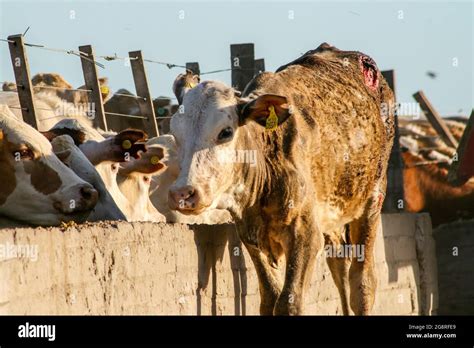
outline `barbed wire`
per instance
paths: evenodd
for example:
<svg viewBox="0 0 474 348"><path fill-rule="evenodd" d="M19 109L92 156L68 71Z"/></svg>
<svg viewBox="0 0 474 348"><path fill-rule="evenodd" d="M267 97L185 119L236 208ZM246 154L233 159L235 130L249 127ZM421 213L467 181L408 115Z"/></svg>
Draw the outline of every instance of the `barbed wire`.
<svg viewBox="0 0 474 348"><path fill-rule="evenodd" d="M41 44L24 43L25 46L31 47L58 53L64 53L70 55L74 55L93 63L101 68L105 69L106 66L90 58L88 54L80 51L49 47ZM154 59L144 58L143 61L146 62L165 66L169 69L176 68L182 68L187 69L186 65L160 61ZM137 60L139 57L122 57L115 53L112 55L95 55L95 57L108 61L121 60L126 61ZM254 69L236 67L234 68L229 68L206 71L200 74L201 75L213 74L217 73L237 70L242 71L254 71ZM85 92L89 93L93 91L86 89L76 89L63 87L47 86L33 86L33 88L39 88L61 90L65 90L77 92ZM105 114L114 116L146 119L148 118L140 115L135 115L107 112ZM131 98L147 100L146 98L130 94L118 93L114 93L114 95ZM176 97L158 97L153 100L176 100ZM15 43L15 41L7 39L0 39L0 41L10 43ZM241 56L236 56L236 58L254 57L250 55L243 55ZM158 115L157 119L164 119L171 118L171 116L159 117ZM52 110L35 107L39 110L50 111ZM13 107L11 107L25 110L20 107ZM0 91L1 92L10 92L8 91ZM62 116L54 116L58 118Z"/></svg>
<svg viewBox="0 0 474 348"><path fill-rule="evenodd" d="M75 55L87 60L104 69L106 67L102 64L89 58L87 53L79 51L59 48L54 48L39 44L24 43L25 46L36 48L59 53L63 53L71 55ZM175 63L166 62L160 61L154 59L144 58L143 61L146 62L165 66L169 69L175 68L177 67L187 69L186 65ZM107 61L121 60L125 61L136 60L139 58L137 57L122 57L117 55L117 52L112 55L97 55L94 57L103 59ZM255 69L249 69L237 67L238 68L229 68L213 70L201 73L200 75L212 74L217 73L230 71L234 70L247 71L252 71ZM250 55L243 55L241 56L236 56L233 58L241 58L254 57ZM0 41L11 43L13 43L16 41L5 39L0 39Z"/></svg>
<svg viewBox="0 0 474 348"><path fill-rule="evenodd" d="M132 60L136 60L139 58L137 57L119 57L115 52L114 55L98 55L95 57L101 58L108 61L121 60L127 61Z"/></svg>
<svg viewBox="0 0 474 348"><path fill-rule="evenodd" d="M150 59L142 59L146 62L153 63L166 66L170 69L177 67L180 67L186 69L186 67L187 66L173 63L170 63L162 62Z"/></svg>
<svg viewBox="0 0 474 348"><path fill-rule="evenodd" d="M102 69L106 69L104 65L89 58L87 53L82 52L73 50L62 49L58 48L54 48L43 46L45 45L26 43L25 41L24 45L29 47L38 48L44 50L60 53L65 53L70 55L74 55L86 60L102 68Z"/></svg>
<svg viewBox="0 0 474 348"><path fill-rule="evenodd" d="M114 55L99 55L96 57L109 61L120 60L127 61L136 60L139 58L137 57L121 57L114 53ZM186 68L186 66L174 63L163 62L151 59L143 59L144 62L146 62L158 64L166 66L170 69L175 67L179 67Z"/></svg>

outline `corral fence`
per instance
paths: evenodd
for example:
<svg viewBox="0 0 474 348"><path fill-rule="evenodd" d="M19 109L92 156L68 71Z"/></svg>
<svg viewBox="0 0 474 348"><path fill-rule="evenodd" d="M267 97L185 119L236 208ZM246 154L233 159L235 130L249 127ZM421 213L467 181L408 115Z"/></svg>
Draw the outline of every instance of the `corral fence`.
<svg viewBox="0 0 474 348"><path fill-rule="evenodd" d="M128 52L128 57L120 57L115 54L111 55L97 56L91 44L79 46L78 51L63 49L54 49L42 45L26 43L22 34L8 36L7 40L1 40L8 43L10 52L11 60L15 77L23 121L37 129L39 121L33 96L33 89L26 47L38 48L75 55L80 58L84 79L85 89L66 89L73 92L88 93L89 107L88 113L95 127L108 131L107 116L111 116L142 119L144 130L152 137L159 135L157 120L161 120L169 117L155 115L152 96L149 86L147 73L145 67L145 62L161 64L171 69L176 67L188 69L198 75L203 75L229 71L232 75L232 86L241 91L249 81L258 73L264 71L265 67L264 59L254 59L254 44L235 44L230 46L231 60L231 67L229 68L200 72L199 62L188 62L184 65L161 62L156 60L144 58L141 50ZM98 57L107 61L116 60L127 60L131 68L135 87L136 95L121 94L117 95L136 99L140 110L140 115L134 115L108 112L104 110L104 103L101 86L99 80L98 68L104 68L104 64L97 62ZM65 89L56 87L41 86L41 88L52 88Z"/></svg>

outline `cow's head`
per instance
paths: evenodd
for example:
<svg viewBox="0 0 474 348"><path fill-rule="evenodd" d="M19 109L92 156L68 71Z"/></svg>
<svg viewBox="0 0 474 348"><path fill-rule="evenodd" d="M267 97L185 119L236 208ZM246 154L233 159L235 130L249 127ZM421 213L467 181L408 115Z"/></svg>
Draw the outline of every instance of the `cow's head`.
<svg viewBox="0 0 474 348"><path fill-rule="evenodd" d="M140 152L138 158L121 163L117 179L118 184L120 189L136 211L140 212L143 220L148 221L165 221L164 217L157 211L150 200L150 186L153 175L158 175L164 171L166 167L163 161L165 154L163 147L157 144L147 145L147 152Z"/></svg>
<svg viewBox="0 0 474 348"><path fill-rule="evenodd" d="M53 152L52 147L46 138L27 124L17 120L7 107L0 107L0 177L2 181L0 188L0 214L13 219L36 225L57 225L63 221L84 221L96 204L98 197L98 193L92 186L81 179L69 168L63 164Z"/></svg>
<svg viewBox="0 0 474 348"><path fill-rule="evenodd" d="M178 111L171 120L171 132L175 137L179 151L180 165L180 173L175 183L171 186L169 198L170 208L174 209L186 214L198 214L209 207L217 207L222 194L228 192L235 182L236 170L236 162L231 159L239 157L241 151L254 151L238 141L240 132L247 132L247 124L252 123L264 128L276 128L291 115L285 96L265 94L251 99L241 98L235 90L219 82L208 81L200 84L186 93L183 101L182 114ZM245 163L242 165L252 165L252 163Z"/></svg>

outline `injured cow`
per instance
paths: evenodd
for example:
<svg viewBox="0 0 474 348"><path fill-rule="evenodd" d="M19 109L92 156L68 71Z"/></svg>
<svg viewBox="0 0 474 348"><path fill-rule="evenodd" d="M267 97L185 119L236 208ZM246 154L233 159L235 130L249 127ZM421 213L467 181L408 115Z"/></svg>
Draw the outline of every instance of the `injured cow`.
<svg viewBox="0 0 474 348"><path fill-rule="evenodd" d="M257 76L249 83L241 96L231 88L219 82L207 81L189 90L184 96L182 113L176 113L171 120L171 131L178 145L181 171L170 191L170 207L186 214L197 214L209 208L226 208L232 214L241 238L254 262L258 277L261 299L260 314L301 314L303 307L305 286L308 282L317 256L325 243L340 247L349 244L365 247L364 258L328 258L328 263L341 296L344 314L349 314L349 304L355 314L369 314L374 302L376 285L373 251L380 213L385 193L387 163L393 140L393 115L382 111L384 103L393 103L393 94L371 58L359 52L339 50L327 44L323 44L298 59L278 69L276 73L265 72ZM256 151L256 165L221 160L221 154L235 151ZM279 269L284 258L286 262L284 280L279 278Z"/></svg>

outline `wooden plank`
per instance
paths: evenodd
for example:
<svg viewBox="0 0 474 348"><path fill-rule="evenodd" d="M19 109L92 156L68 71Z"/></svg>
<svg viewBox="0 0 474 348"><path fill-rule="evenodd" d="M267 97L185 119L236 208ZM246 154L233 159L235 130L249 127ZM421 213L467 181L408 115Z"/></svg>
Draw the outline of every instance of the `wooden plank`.
<svg viewBox="0 0 474 348"><path fill-rule="evenodd" d="M259 59L256 59L255 62L255 75L257 75L265 71L265 62L263 58Z"/></svg>
<svg viewBox="0 0 474 348"><path fill-rule="evenodd" d="M474 109L473 109L456 152L457 156L457 161L453 161L450 167L448 175L448 181L455 185L462 185L472 177L474 176Z"/></svg>
<svg viewBox="0 0 474 348"><path fill-rule="evenodd" d="M36 129L38 129L38 121L36 115L35 105L33 95L33 89L30 76L29 64L24 44L23 35L19 34L20 35L12 35L8 37L9 43L9 47L17 88L18 95L20 103L23 120Z"/></svg>
<svg viewBox="0 0 474 348"><path fill-rule="evenodd" d="M422 91L417 91L413 96L418 103L419 103L421 108L424 112L428 120L441 138L448 146L456 148L458 147L458 143L451 133L441 117L426 97Z"/></svg>
<svg viewBox="0 0 474 348"><path fill-rule="evenodd" d="M141 51L131 51L129 54L133 76L137 96L138 96L137 100L140 108L141 115L148 118L144 121L146 131L150 137L154 137L159 136L159 132L154 110L152 97L149 89L142 53Z"/></svg>
<svg viewBox="0 0 474 348"><path fill-rule="evenodd" d="M79 51L85 53L88 59L83 59L81 56L81 61L84 79L86 88L90 90L88 94L89 105L88 110L94 114L88 117L93 118L93 123L94 127L102 129L106 131L108 130L104 109L101 90L96 66L95 63L94 51L91 45L85 45L83 46L79 46Z"/></svg>
<svg viewBox="0 0 474 348"><path fill-rule="evenodd" d="M187 62L186 65L186 69L187 69L191 70L194 74L199 76L200 74L200 70L199 63L197 62Z"/></svg>
<svg viewBox="0 0 474 348"><path fill-rule="evenodd" d="M403 171L404 165L401 154L399 138L400 139L397 113L395 112L394 124L395 130L394 141L389 160L387 175L387 186L386 195L382 211L385 213L395 213L404 211L405 202L404 193L404 188ZM395 73L393 69L381 72L387 83L393 92L395 101L396 103L396 96Z"/></svg>
<svg viewBox="0 0 474 348"><path fill-rule="evenodd" d="M392 89L395 99L396 101L396 83L395 74L394 70L385 70L387 71L382 71L381 73L385 79L390 88Z"/></svg>
<svg viewBox="0 0 474 348"><path fill-rule="evenodd" d="M233 44L230 46L231 54L231 64L232 72L231 76L232 80L232 85L236 90L243 91L246 85L253 79L255 71L254 44L252 43L245 44Z"/></svg>

